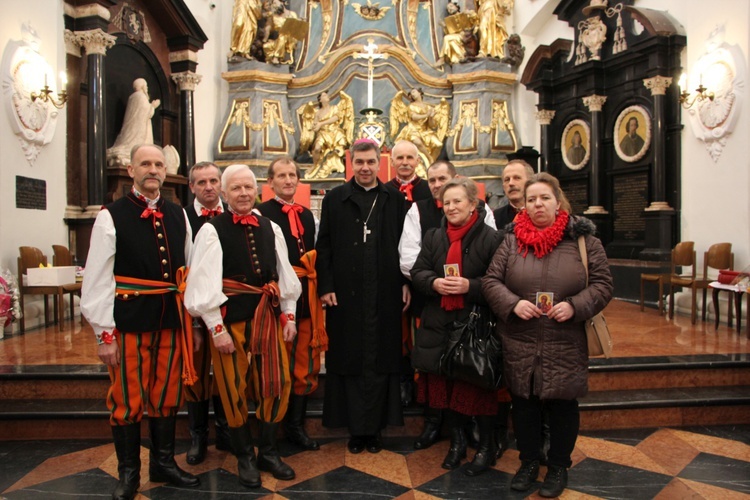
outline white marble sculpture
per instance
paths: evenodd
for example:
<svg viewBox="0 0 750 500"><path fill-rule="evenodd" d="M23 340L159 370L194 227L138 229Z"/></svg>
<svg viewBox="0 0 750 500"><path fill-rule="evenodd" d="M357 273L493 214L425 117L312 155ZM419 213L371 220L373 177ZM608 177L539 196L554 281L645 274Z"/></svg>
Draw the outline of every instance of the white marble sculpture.
<svg viewBox="0 0 750 500"><path fill-rule="evenodd" d="M160 104L160 100L156 99L152 101L149 99L147 83L145 79L139 78L133 81L134 91L129 98L122 127L112 147L107 150L107 161L110 166L126 166L130 160L130 151L133 146L140 144L153 144L153 130L151 120L156 109Z"/></svg>

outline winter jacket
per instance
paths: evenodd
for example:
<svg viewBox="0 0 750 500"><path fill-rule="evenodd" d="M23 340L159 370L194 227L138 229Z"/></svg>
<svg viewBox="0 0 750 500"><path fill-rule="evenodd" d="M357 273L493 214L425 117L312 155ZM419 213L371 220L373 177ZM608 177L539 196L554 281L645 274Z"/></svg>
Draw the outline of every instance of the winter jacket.
<svg viewBox="0 0 750 500"><path fill-rule="evenodd" d="M512 230L514 224L508 225L509 231L494 256L482 283L484 296L498 319L498 332L502 338L504 361L504 378L512 394L526 398L536 395L543 399L574 399L586 394L588 387L588 357L584 321L603 310L612 297L613 283L606 255L601 242L594 236L595 226L590 220L580 217L571 217L563 238L552 251L539 260L531 248L525 257L519 250L516 237ZM561 323L543 316L529 320L521 320L512 310L522 298L536 304L536 292L554 292L554 304L567 300L575 310L573 318ZM578 245L578 236L584 236L588 256L589 274L588 287Z"/></svg>

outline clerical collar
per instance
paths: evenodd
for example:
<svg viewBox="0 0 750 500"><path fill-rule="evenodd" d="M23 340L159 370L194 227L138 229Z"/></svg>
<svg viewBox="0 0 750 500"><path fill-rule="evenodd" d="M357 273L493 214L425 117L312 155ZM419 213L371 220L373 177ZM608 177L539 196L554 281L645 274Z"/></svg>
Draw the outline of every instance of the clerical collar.
<svg viewBox="0 0 750 500"><path fill-rule="evenodd" d="M378 186L377 182L374 186L370 187L367 187L363 186L356 181L356 179L355 178L354 184L359 187L366 192L368 192L378 187Z"/></svg>
<svg viewBox="0 0 750 500"><path fill-rule="evenodd" d="M223 213L223 206L221 200L217 203L216 207L212 208L207 207L199 202L196 197L193 204L197 215L201 215L202 209L211 210L215 210L218 214Z"/></svg>
<svg viewBox="0 0 750 500"><path fill-rule="evenodd" d="M157 205L160 199L160 194L154 200L150 199L141 193L133 186L132 188L132 192L136 198L147 203L149 208L154 209Z"/></svg>
<svg viewBox="0 0 750 500"><path fill-rule="evenodd" d="M292 202L288 202L277 196L276 195L274 199L278 202L283 205L295 205L295 201L293 199Z"/></svg>

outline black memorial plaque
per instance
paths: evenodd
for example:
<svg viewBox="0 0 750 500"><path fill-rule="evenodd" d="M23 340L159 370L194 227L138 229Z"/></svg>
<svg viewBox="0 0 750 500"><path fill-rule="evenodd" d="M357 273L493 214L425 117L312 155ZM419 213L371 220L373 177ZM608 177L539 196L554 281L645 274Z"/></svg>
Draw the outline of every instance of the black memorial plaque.
<svg viewBox="0 0 750 500"><path fill-rule="evenodd" d="M574 181L566 183L563 187L563 190L571 205L573 215L574 214L582 214L588 207L588 183L585 181Z"/></svg>
<svg viewBox="0 0 750 500"><path fill-rule="evenodd" d="M613 200L614 240L627 241L643 241L645 237L645 219L642 213L648 205L648 174L641 173L632 175L621 176L616 179L613 186Z"/></svg>
<svg viewBox="0 0 750 500"><path fill-rule="evenodd" d="M29 178L20 176L16 176L16 208L26 209L47 210L47 203L46 182L45 180Z"/></svg>

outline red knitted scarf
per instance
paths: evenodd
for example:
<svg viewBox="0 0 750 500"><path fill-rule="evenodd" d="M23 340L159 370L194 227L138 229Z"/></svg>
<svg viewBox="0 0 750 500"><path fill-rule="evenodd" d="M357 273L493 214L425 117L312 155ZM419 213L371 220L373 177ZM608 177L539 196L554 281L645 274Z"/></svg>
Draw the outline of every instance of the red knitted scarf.
<svg viewBox="0 0 750 500"><path fill-rule="evenodd" d="M447 223L447 234L450 244L447 254L445 264L458 264L459 273L463 273L462 256L462 239L478 220L478 213L474 211L465 225L461 226L455 226L451 223ZM441 299L441 307L447 311L458 310L464 308L464 299L463 295L444 295Z"/></svg>
<svg viewBox="0 0 750 500"><path fill-rule="evenodd" d="M533 224L526 210L516 216L514 232L516 236L519 249L519 253L523 253L523 258L527 255L530 247L533 248L534 255L538 258L542 258L553 250L562 239L570 217L566 211L561 210L552 225L543 229L537 229Z"/></svg>

